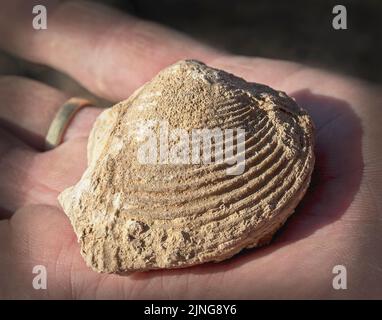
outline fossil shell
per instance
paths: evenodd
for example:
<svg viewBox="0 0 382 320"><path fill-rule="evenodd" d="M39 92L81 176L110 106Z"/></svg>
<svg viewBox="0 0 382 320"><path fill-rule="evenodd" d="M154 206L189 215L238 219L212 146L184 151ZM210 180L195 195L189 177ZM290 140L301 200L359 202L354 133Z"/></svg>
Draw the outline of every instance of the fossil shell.
<svg viewBox="0 0 382 320"><path fill-rule="evenodd" d="M114 272L139 271L161 268L179 268L211 261L219 261L229 258L243 249L267 244L277 230L292 213L307 189L314 163L313 144L313 125L308 114L283 92L276 91L264 85L248 82L231 74L207 66L201 62L186 60L177 63L160 72L154 79L139 89L128 99L104 111L97 120L89 137L88 150L88 167L80 181L60 194L59 201L70 219L81 245L81 252L88 265L98 272ZM172 130L179 128L191 135L192 130L205 128L236 129L245 129L244 170L238 174L228 174L229 162L214 161L208 163L170 162L159 150L151 156L160 154L151 164L138 160L139 148L149 139L141 133L142 128L147 131L147 123L153 123L152 132L163 134L156 121L162 121ZM172 136L167 151L179 143L171 131ZM217 150L222 140L212 140L212 146ZM231 145L224 145L224 150L229 150ZM235 141L239 141L238 130ZM240 152L237 144L236 155Z"/></svg>

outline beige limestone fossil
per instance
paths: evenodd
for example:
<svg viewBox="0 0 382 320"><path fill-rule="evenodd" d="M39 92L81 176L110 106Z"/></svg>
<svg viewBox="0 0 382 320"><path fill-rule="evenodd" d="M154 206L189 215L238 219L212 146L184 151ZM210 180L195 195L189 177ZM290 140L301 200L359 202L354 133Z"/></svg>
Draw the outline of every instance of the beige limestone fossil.
<svg viewBox="0 0 382 320"><path fill-rule="evenodd" d="M211 68L200 62L186 59L168 67L139 89L129 98L104 111L96 121L88 141L88 167L80 181L60 194L59 201L70 219L81 246L81 253L89 266L100 272L117 272L140 271L162 268L179 268L211 261L217 262L228 258L245 248L257 247L268 243L274 234L292 213L307 189L314 164L313 141L313 125L309 115L284 93L261 84L251 83L224 71ZM228 162L214 161L207 163L168 163L162 153L153 163L142 162L137 156L139 150L149 139L141 133L142 123L165 121L170 129L181 129L189 134L193 129L218 128L222 130L240 128L245 129L245 168L241 174L227 175ZM180 141L172 136L166 150L177 145ZM238 146L224 145L224 150L231 148L232 154L238 154ZM219 140L210 139L212 147L218 149ZM154 124L151 130L157 134L163 130Z"/></svg>

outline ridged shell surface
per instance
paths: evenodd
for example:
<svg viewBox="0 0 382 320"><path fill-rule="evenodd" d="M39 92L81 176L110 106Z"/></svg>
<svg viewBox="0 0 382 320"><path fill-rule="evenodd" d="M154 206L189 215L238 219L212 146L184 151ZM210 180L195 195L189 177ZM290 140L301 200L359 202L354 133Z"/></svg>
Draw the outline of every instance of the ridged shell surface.
<svg viewBox="0 0 382 320"><path fill-rule="evenodd" d="M121 272L184 267L211 261L220 261L228 258L245 248L260 246L269 242L273 235L292 213L307 189L314 163L313 144L313 125L307 113L285 94L264 85L247 82L243 79L193 60L185 60L177 63L160 72L155 78L136 91L130 98L104 111L96 121L88 142L88 167L81 179L76 185L65 190L58 198L71 221L81 246L81 252L88 265L99 272ZM239 145L225 145L225 140L211 139L212 150L232 151L222 162L212 156L210 163L192 162L193 145L191 141L193 131L218 129L228 137L229 128L233 134L233 142L244 141L244 150L239 150ZM139 159L140 149L149 142L150 137L155 138L157 149L145 163ZM234 174L228 174L228 168L234 168L233 157L240 154L243 167ZM181 136L187 143L186 148L179 148ZM155 137L147 135L148 129ZM204 159L202 150L199 158Z"/></svg>

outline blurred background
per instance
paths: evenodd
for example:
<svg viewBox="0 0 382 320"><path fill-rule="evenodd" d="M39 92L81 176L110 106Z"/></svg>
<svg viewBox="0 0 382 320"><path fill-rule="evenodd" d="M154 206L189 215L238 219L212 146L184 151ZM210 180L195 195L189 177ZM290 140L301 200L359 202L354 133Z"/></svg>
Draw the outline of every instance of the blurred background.
<svg viewBox="0 0 382 320"><path fill-rule="evenodd" d="M299 62L364 79L376 83L382 83L382 0L351 0L338 2L330 0L286 0L282 1L262 0L154 0L96 0L98 2L106 4L142 18L160 23L185 33L203 42L236 54L290 60ZM48 68L15 59L0 51L0 74L14 74L26 76L42 81L66 91L72 95L80 95L92 98L90 94L66 76ZM337 4L346 5L348 30L334 30L332 26L333 8ZM99 104L107 106L108 102L99 100Z"/></svg>

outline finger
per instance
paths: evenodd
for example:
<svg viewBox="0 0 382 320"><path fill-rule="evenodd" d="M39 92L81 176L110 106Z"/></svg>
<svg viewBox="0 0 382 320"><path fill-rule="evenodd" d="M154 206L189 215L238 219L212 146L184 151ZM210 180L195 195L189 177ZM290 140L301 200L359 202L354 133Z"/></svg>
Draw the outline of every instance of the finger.
<svg viewBox="0 0 382 320"><path fill-rule="evenodd" d="M43 141L48 127L59 107L67 98L64 94L52 88L35 81L24 78L12 76L4 76L0 78L0 113L1 125L33 146L43 146Z"/></svg>
<svg viewBox="0 0 382 320"><path fill-rule="evenodd" d="M69 97L55 89L36 81L30 80L25 78L10 76L0 77L0 125L4 128L8 130L28 144L41 150L44 146L45 137L52 121L59 108ZM88 136L91 126L100 110L96 108L87 107L79 111L74 117L64 135L65 140L77 137Z"/></svg>
<svg viewBox="0 0 382 320"><path fill-rule="evenodd" d="M77 139L67 141L58 147L48 152L42 153L36 153L35 151L18 148L14 148L10 151L0 157L0 207L3 212L2 218L9 218L14 212L22 207L29 205L43 204L56 207L60 207L57 197L61 191L77 182L80 178L87 165L86 156L86 148L87 138L75 138Z"/></svg>
<svg viewBox="0 0 382 320"><path fill-rule="evenodd" d="M65 133L63 145L49 152L40 153L24 144L28 143L37 147L42 147L44 143L44 138L51 121L61 104L67 97L58 91L35 81L16 77L2 77L0 81L0 118L2 125L9 130L2 129L0 137L0 200L1 218L8 217L20 207L31 204L45 204L58 206L57 197L62 190L78 180L86 165L86 143L90 128L96 117L101 110L93 107L85 108L76 114ZM16 133L17 138L9 132Z"/></svg>
<svg viewBox="0 0 382 320"><path fill-rule="evenodd" d="M66 2L58 4L54 2L47 2L48 22L48 30L35 30L31 27L33 2L18 0L5 3L0 13L0 46L7 50L32 61L49 65L65 72L82 83L93 92L111 100L121 100L129 96L132 91L148 80L161 69L165 66L183 58L196 58L207 62L217 55L215 51L173 31L150 22L145 22L133 17L95 3L79 2Z"/></svg>
<svg viewBox="0 0 382 320"><path fill-rule="evenodd" d="M13 182L18 179L20 173L15 170L15 166L19 159L25 159L30 154L34 152L20 140L8 132L1 128L0 129L0 137L1 135L0 144L0 220L8 217L12 214L14 207L10 204L17 202L19 198L17 186Z"/></svg>

